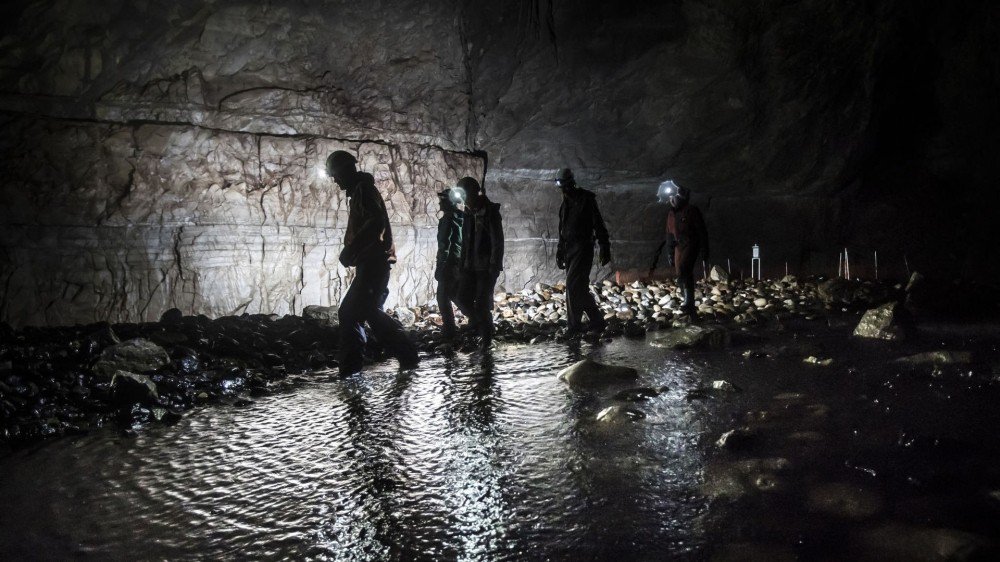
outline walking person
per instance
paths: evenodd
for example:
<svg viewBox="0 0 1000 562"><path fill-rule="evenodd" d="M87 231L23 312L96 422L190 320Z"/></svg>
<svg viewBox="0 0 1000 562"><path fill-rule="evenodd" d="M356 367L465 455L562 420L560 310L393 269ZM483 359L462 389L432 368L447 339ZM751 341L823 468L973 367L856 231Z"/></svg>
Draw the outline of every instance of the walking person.
<svg viewBox="0 0 1000 562"><path fill-rule="evenodd" d="M486 351L490 349L494 330L492 315L494 288L500 272L503 268L504 242L500 205L489 200L478 182L474 178L464 177L457 184L467 195L462 233L460 301L469 309L470 327L478 336L480 349Z"/></svg>
<svg viewBox="0 0 1000 562"><path fill-rule="evenodd" d="M670 204L666 224L666 238L658 249L652 265L651 272L655 267L661 251L666 245L668 265L674 267L677 285L681 288L683 297L682 312L688 316L693 322L696 318L694 269L700 255L706 262L709 258L709 237L703 216L699 208L690 203L691 191L668 181L661 185L661 192Z"/></svg>
<svg viewBox="0 0 1000 562"><path fill-rule="evenodd" d="M417 347L407 336L401 324L387 315L382 309L386 297L391 265L396 261L391 229L384 201L374 184L373 175L356 170L357 160L346 151L335 151L328 158L326 164L327 173L341 189L345 190L349 199L349 213L343 247L339 259L342 265L355 268L355 277L342 300L339 310L340 334L340 354L339 369L342 377L361 371L363 364L363 354L367 339L364 324L368 324L377 340L398 360L401 368L407 369L416 367L418 363Z"/></svg>
<svg viewBox="0 0 1000 562"><path fill-rule="evenodd" d="M594 245L596 240L599 248L599 263L603 266L611 262L611 255L608 231L598 207L595 194L578 186L571 169L563 168L555 181L562 191L563 197L559 212L559 236L556 259L558 267L566 270L566 297L568 317L568 325L563 337L574 337L582 333L582 318L585 313L589 321L588 329L599 335L607 324L590 291L590 275L594 258Z"/></svg>

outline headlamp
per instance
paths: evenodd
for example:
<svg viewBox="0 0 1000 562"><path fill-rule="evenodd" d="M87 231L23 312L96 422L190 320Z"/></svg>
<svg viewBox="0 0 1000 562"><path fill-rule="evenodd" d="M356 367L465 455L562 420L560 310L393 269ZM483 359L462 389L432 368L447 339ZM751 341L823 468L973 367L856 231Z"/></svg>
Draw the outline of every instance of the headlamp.
<svg viewBox="0 0 1000 562"><path fill-rule="evenodd" d="M459 186L455 186L450 188L448 194L449 199L453 205L465 204L466 199L467 195L465 189Z"/></svg>
<svg viewBox="0 0 1000 562"><path fill-rule="evenodd" d="M671 197L676 196L679 194L680 187L671 180L666 180L659 185L657 196L659 203L667 203Z"/></svg>

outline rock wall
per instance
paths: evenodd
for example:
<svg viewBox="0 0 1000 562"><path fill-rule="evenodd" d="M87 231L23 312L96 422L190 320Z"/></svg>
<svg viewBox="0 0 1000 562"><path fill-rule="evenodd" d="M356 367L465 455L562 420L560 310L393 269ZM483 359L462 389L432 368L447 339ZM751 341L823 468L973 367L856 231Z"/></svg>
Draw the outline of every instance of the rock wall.
<svg viewBox="0 0 1000 562"><path fill-rule="evenodd" d="M315 137L286 137L161 124L123 125L18 117L7 120L0 146L8 156L2 165L4 207L0 211L0 232L3 236L3 316L32 324L58 324L108 319L138 321L154 319L170 307L214 316L247 312L300 313L307 304L335 305L349 282L349 273L337 262L347 218L344 193L320 173L327 154L341 148L357 155L361 167L372 172L390 210L400 265L394 270L390 304L424 302L433 289L432 269L412 265L434 262L438 192L465 175L482 176L482 162L476 157L421 146L338 141Z"/></svg>
<svg viewBox="0 0 1000 562"><path fill-rule="evenodd" d="M420 304L432 297L433 193L465 174L482 176L490 197L503 204L508 252L501 285L510 290L563 277L553 264L559 194L548 180L560 166L573 166L582 185L596 192L613 237L614 269L646 268L662 233L665 208L654 203L655 185L668 177L692 189L709 222L715 262L746 269L751 244L762 244L766 274L834 273L839 248L850 246L854 272L870 274L870 255L879 250L883 274L902 269L904 255L914 268L998 269L992 246L1000 161L989 156L1000 148L1000 112L997 108L1000 7L985 0L944 6L927 0L825 2L821 0L676 0L627 4L595 1L519 0L509 2L386 0L360 4L341 0L105 2L100 9L75 1L17 0L0 5L0 197L0 319L17 325L151 319L171 305L190 313L299 312L304 305L336 303L347 277L336 264L345 206L337 187L315 176L324 154L341 146L358 153L388 199L404 259L393 275L391 303Z"/></svg>

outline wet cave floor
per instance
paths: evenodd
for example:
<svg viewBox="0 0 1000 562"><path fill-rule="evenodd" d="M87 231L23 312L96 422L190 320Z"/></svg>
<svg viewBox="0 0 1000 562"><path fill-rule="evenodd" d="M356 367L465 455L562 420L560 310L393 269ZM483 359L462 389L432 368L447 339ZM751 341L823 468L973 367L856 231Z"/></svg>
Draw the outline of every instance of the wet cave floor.
<svg viewBox="0 0 1000 562"><path fill-rule="evenodd" d="M174 426L152 425L131 438L109 429L35 444L0 457L0 559L186 559L190 558L431 559L932 559L989 557L1000 534L1000 383L995 382L1000 334L997 324L923 326L917 337L901 344L850 338L851 325L829 328L815 321L806 327L736 339L730 348L717 351L670 351L623 337L607 343L501 345L488 357L477 353L427 358L416 371L400 372L390 362L343 381L318 373L293 391L260 398L246 407L211 406L192 411ZM583 390L568 387L555 374L584 357L640 369L638 382ZM970 351L973 358L955 363L899 364L896 358L933 350ZM833 360L827 365L803 362L807 356ZM657 392L621 393L639 386Z"/></svg>

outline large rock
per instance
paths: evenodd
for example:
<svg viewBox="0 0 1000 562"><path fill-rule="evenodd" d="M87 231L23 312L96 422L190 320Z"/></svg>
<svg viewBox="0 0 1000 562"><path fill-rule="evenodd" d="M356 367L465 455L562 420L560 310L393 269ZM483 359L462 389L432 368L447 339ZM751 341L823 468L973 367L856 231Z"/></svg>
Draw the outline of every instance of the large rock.
<svg viewBox="0 0 1000 562"><path fill-rule="evenodd" d="M339 322L339 306L331 306L309 305L303 309L302 317L306 319L314 321L322 325L331 326L336 326Z"/></svg>
<svg viewBox="0 0 1000 562"><path fill-rule="evenodd" d="M868 310L862 317L853 334L859 337L886 340L896 340L903 339L904 333L898 317L900 306L896 303L887 303L876 308Z"/></svg>
<svg viewBox="0 0 1000 562"><path fill-rule="evenodd" d="M606 365L587 358L563 370L558 374L558 378L572 386L596 386L633 381L638 378L638 370L629 367Z"/></svg>
<svg viewBox="0 0 1000 562"><path fill-rule="evenodd" d="M148 404L155 403L159 398L157 386L148 376L137 374L119 370L113 375L112 382L112 387L116 401L123 404L140 403Z"/></svg>
<svg viewBox="0 0 1000 562"><path fill-rule="evenodd" d="M133 339L105 348L93 368L95 373L109 377L114 377L118 371L139 374L159 369L169 364L170 358L166 350L151 341L143 339Z"/></svg>
<svg viewBox="0 0 1000 562"><path fill-rule="evenodd" d="M675 329L658 331L649 341L651 346L672 349L722 349L730 344L730 334L726 329L720 326L709 326L691 325Z"/></svg>

